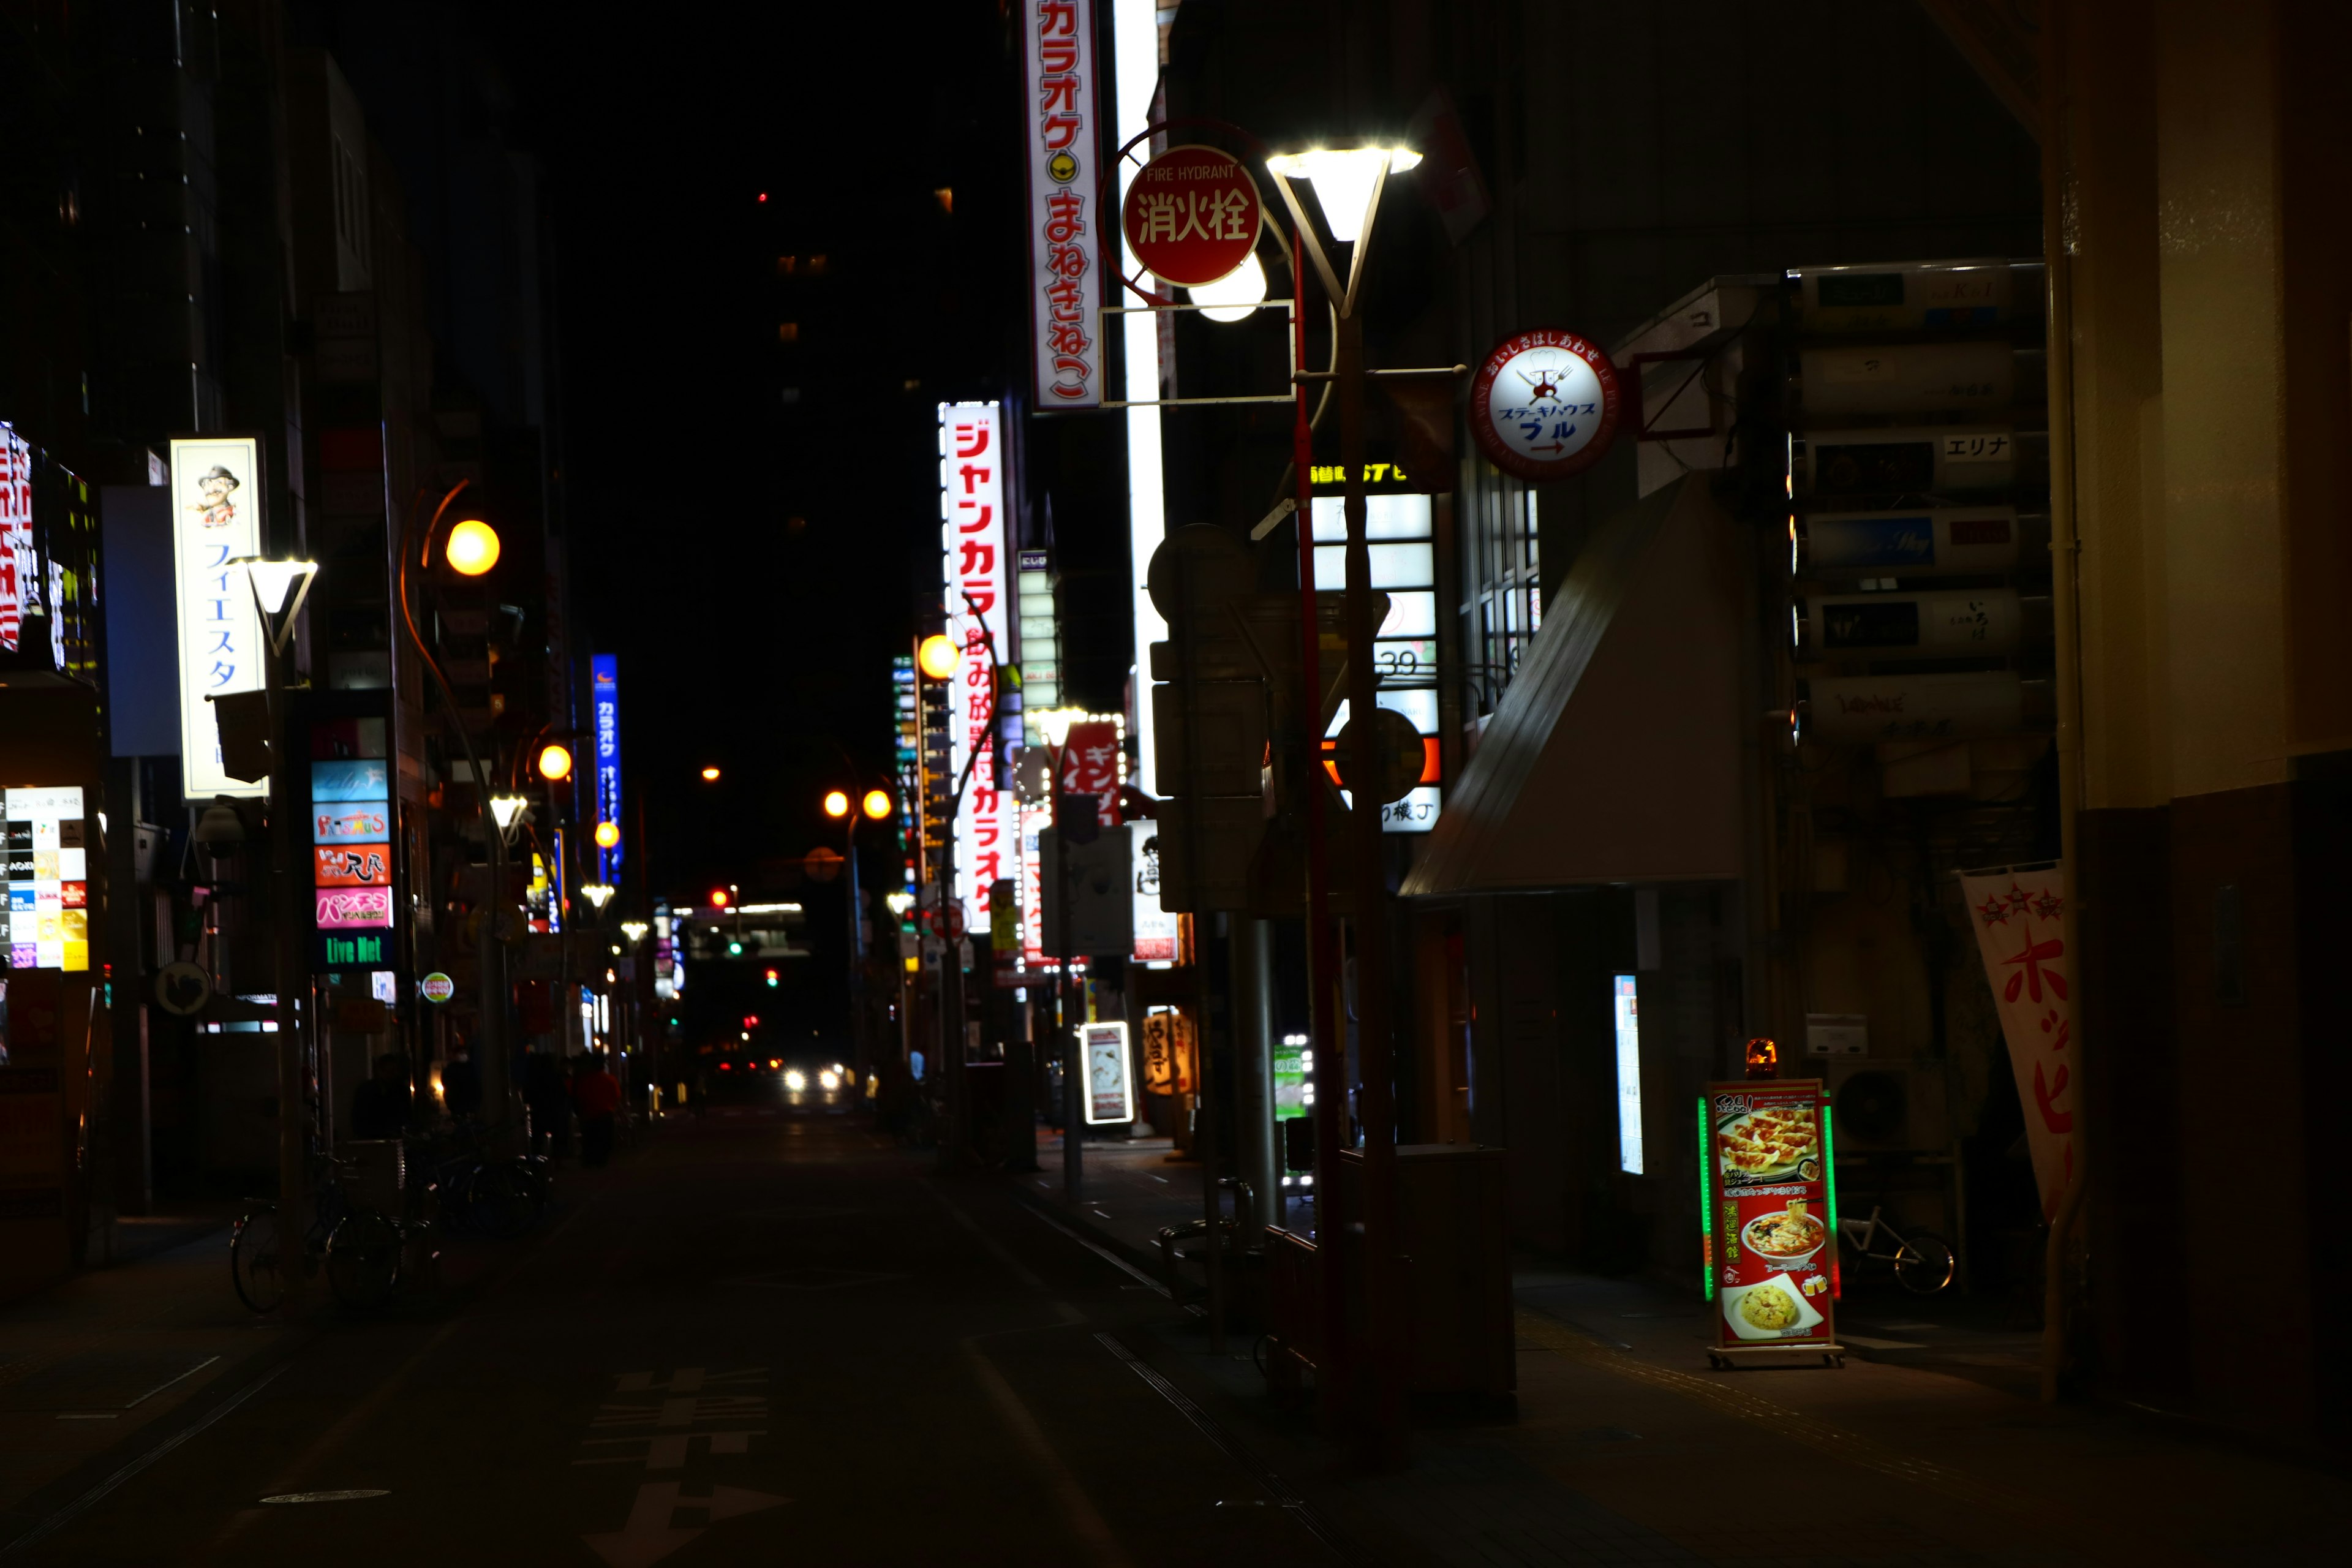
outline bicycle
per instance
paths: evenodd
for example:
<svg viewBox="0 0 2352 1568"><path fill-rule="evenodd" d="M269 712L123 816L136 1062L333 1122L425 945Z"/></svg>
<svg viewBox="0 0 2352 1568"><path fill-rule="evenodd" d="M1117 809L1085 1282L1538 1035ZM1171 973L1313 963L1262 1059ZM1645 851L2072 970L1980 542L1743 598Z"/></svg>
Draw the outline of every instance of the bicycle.
<svg viewBox="0 0 2352 1568"><path fill-rule="evenodd" d="M357 1162L329 1157L313 1162L313 1184L317 1194L311 1224L299 1240L299 1252L289 1247L276 1200L255 1200L235 1224L231 1233L230 1253L233 1284L241 1301L257 1315L273 1310L285 1300L291 1266L300 1268L306 1278L323 1270L338 1302L354 1310L374 1310L389 1300L400 1284L404 1253L412 1237L430 1232L430 1220L407 1223L389 1217L354 1199L336 1178L339 1172L355 1167Z"/></svg>
<svg viewBox="0 0 2352 1568"><path fill-rule="evenodd" d="M420 1184L438 1189L440 1210L452 1223L492 1239L511 1240L530 1230L541 1218L550 1197L550 1181L544 1159L539 1156L486 1157L475 1152L462 1137L443 1142L438 1149L426 1145L412 1170L412 1186Z"/></svg>
<svg viewBox="0 0 2352 1568"><path fill-rule="evenodd" d="M1907 1239L1883 1217L1882 1208L1874 1205L1867 1220L1843 1218L1838 1223L1838 1238L1842 1248L1849 1244L1858 1250L1860 1259L1889 1262L1897 1283L1915 1295L1930 1296L1946 1289L1956 1275L1956 1260L1951 1247L1938 1235L1919 1230ZM1882 1233L1894 1243L1892 1251L1872 1250Z"/></svg>

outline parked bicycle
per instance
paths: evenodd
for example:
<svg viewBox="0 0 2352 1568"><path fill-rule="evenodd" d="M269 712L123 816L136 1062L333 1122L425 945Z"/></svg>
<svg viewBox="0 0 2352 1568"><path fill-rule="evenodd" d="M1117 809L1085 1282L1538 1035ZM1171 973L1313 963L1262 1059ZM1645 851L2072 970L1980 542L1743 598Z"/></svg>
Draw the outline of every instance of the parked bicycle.
<svg viewBox="0 0 2352 1568"><path fill-rule="evenodd" d="M1955 1256L1948 1243L1934 1233L1916 1230L1907 1239L1883 1217L1883 1210L1874 1205L1866 1221L1843 1217L1837 1226L1842 1254L1850 1247L1857 1259L1888 1262L1897 1283L1915 1295L1928 1296L1943 1291L1952 1281L1956 1272Z"/></svg>
<svg viewBox="0 0 2352 1568"><path fill-rule="evenodd" d="M357 1162L329 1157L313 1160L312 1185L316 1194L311 1223L299 1237L289 1237L276 1200L255 1200L236 1221L230 1237L230 1259L234 1284L240 1300L255 1313L268 1313L282 1303L298 1268L302 1278L314 1278L322 1270L338 1302L355 1310L372 1310L387 1303L399 1287L411 1242L429 1242L432 1226L429 1209L418 1219L395 1218L369 1205L342 1180Z"/></svg>
<svg viewBox="0 0 2352 1568"><path fill-rule="evenodd" d="M437 1189L439 1213L452 1227L462 1227L492 1239L511 1240L528 1232L542 1216L551 1194L548 1163L542 1156L484 1157L460 1142L421 1151L411 1171L411 1185L429 1184Z"/></svg>

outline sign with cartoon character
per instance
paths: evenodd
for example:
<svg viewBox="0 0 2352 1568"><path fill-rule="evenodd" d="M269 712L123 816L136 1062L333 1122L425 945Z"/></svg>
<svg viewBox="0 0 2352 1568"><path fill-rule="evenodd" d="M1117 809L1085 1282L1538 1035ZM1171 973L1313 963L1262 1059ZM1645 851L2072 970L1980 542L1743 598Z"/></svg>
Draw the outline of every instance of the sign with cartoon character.
<svg viewBox="0 0 2352 1568"><path fill-rule="evenodd" d="M250 437L207 437L170 442L171 494L173 502L184 790L191 800L225 795L257 797L268 794L268 781L235 780L225 770L215 714L206 697L261 689L265 679L263 631L241 559L261 555L259 440Z"/></svg>
<svg viewBox="0 0 2352 1568"><path fill-rule="evenodd" d="M1470 424L1480 450L1502 471L1530 483L1569 477L1596 463L1610 448L1620 416L1621 395L1616 373L1604 353L1577 333L1557 330L1536 330L1507 338L1488 355L1474 381L1469 404Z"/></svg>

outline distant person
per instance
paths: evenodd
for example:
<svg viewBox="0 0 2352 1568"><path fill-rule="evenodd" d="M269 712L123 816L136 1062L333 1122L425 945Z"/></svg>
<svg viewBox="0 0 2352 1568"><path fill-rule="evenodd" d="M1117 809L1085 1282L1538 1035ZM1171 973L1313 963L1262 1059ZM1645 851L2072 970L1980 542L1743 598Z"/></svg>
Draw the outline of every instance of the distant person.
<svg viewBox="0 0 2352 1568"><path fill-rule="evenodd" d="M397 1139L404 1135L411 1110L411 1090L408 1058L399 1053L385 1053L373 1058L372 1079L361 1085L353 1099L352 1135L359 1140Z"/></svg>
<svg viewBox="0 0 2352 1568"><path fill-rule="evenodd" d="M608 1163L614 1145L616 1115L624 1100L622 1087L599 1057L590 1056L580 1058L571 1086L573 1107L580 1120L583 1165L599 1168Z"/></svg>
<svg viewBox="0 0 2352 1568"><path fill-rule="evenodd" d="M455 1121L465 1122L478 1116L481 1106L482 1093L479 1071L472 1061L468 1047L462 1040L456 1045L449 1059L444 1063L441 1075L442 1095L445 1110Z"/></svg>

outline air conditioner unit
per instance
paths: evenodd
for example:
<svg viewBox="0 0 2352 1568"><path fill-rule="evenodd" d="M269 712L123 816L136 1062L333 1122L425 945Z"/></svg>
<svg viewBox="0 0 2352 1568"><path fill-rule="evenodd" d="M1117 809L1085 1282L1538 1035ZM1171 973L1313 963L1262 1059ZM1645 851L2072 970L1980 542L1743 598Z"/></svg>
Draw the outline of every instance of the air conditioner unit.
<svg viewBox="0 0 2352 1568"><path fill-rule="evenodd" d="M1948 1152L1952 1141L1948 1102L1948 1071L1944 1062L1912 1058L1828 1058L1821 1062L1834 1118L1832 1125L1836 1151L1841 1154L1907 1152Z"/></svg>

